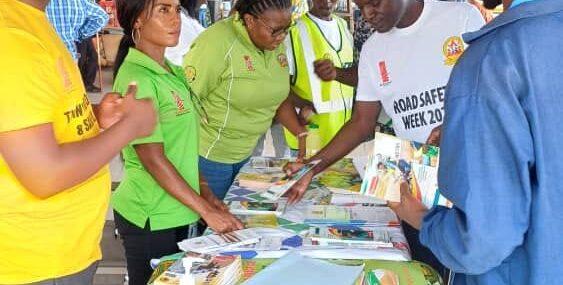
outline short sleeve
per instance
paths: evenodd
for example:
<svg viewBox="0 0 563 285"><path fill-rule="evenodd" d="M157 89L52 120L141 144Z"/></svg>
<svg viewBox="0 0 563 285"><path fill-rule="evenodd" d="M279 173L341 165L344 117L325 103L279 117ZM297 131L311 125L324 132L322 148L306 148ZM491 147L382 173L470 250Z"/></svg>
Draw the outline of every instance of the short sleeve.
<svg viewBox="0 0 563 285"><path fill-rule="evenodd" d="M52 122L54 118L54 113L62 88L63 76L57 68L57 63L52 60L52 55L48 53L40 43L38 39L31 35L20 31L9 31L5 29L0 29L0 55L0 132L5 132L18 130Z"/></svg>
<svg viewBox="0 0 563 285"><path fill-rule="evenodd" d="M358 86L356 98L356 101L365 101L370 102L379 101L376 95L377 91L377 82L375 66L376 63L374 63L371 55L373 52L373 38L369 39L364 46L360 55L360 59L358 69Z"/></svg>
<svg viewBox="0 0 563 285"><path fill-rule="evenodd" d="M466 32L471 32L476 31L480 29L486 24L485 20L483 16L475 6L468 4L468 8L465 33Z"/></svg>
<svg viewBox="0 0 563 285"><path fill-rule="evenodd" d="M213 31L204 31L193 43L189 51L184 58L183 63L184 71L189 84L196 96L202 99L206 97L216 88L220 87L221 76L226 67L225 57L228 51L223 49L221 41L224 39L214 39L213 35Z"/></svg>
<svg viewBox="0 0 563 285"><path fill-rule="evenodd" d="M151 79L149 74L144 74L141 72L135 72L135 67L124 62L115 81L113 91L121 94L121 96L125 96L128 86L130 82L137 82L137 90L136 99L151 99L155 107L158 111L159 105L158 96L156 86L153 80ZM160 119L156 125L154 132L150 136L134 140L129 144L133 145L153 143L160 143L164 142L163 134L162 133Z"/></svg>

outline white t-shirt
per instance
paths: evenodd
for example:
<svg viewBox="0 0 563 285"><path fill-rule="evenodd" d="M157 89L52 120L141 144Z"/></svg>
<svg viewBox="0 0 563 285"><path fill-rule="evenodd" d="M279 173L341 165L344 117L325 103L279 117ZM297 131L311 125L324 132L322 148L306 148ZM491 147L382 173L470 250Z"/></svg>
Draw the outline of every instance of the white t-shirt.
<svg viewBox="0 0 563 285"><path fill-rule="evenodd" d="M388 33L375 33L366 42L361 53L359 67L359 80L356 101L381 101L384 109L393 121L394 132L398 137L425 143L432 129L441 124L444 116L443 106L446 86L453 66L465 48L461 35L466 32L478 30L485 24L482 15L471 5L466 3L427 1L419 19L409 27L401 29L394 28Z"/></svg>
<svg viewBox="0 0 563 285"><path fill-rule="evenodd" d="M341 37L337 21L334 18L329 21L320 19L314 16L310 13L306 14L317 24L324 36L331 46L335 47L339 47L341 44ZM285 41L287 52L289 71L291 75L295 75L295 67L291 42L289 35ZM352 39L351 35L347 38L344 34L343 37L345 39Z"/></svg>
<svg viewBox="0 0 563 285"><path fill-rule="evenodd" d="M165 57L173 63L177 65L182 66L183 61L183 57L187 54L193 42L205 29L197 20L189 16L186 12L182 11L180 14L181 18L181 30L178 45L173 47L166 48L165 53Z"/></svg>

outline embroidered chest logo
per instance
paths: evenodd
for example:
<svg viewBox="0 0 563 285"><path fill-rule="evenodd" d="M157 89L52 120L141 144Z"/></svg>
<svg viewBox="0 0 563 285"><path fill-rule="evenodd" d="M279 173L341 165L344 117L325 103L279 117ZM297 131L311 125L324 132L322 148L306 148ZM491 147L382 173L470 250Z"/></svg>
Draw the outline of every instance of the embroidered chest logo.
<svg viewBox="0 0 563 285"><path fill-rule="evenodd" d="M389 73L385 61L380 61L378 64L379 71L381 79L381 83L380 86L385 86L391 83L391 81Z"/></svg>
<svg viewBox="0 0 563 285"><path fill-rule="evenodd" d="M247 55L246 55L243 57L248 71L255 71L251 57Z"/></svg>
<svg viewBox="0 0 563 285"><path fill-rule="evenodd" d="M279 54L278 57L278 61L281 67L284 68L288 66L288 62L287 57L285 54Z"/></svg>
<svg viewBox="0 0 563 285"><path fill-rule="evenodd" d="M176 114L179 115L190 112L189 111L189 110L185 108L184 102L176 92L172 91L171 92L172 96L176 104L177 108Z"/></svg>
<svg viewBox="0 0 563 285"><path fill-rule="evenodd" d="M195 81L197 73L195 68L192 66L187 66L185 69L185 74L187 79L189 83L193 83Z"/></svg>
<svg viewBox="0 0 563 285"><path fill-rule="evenodd" d="M464 51L464 47L463 40L458 36L454 36L450 37L444 42L443 47L443 53L445 57L444 65L453 66L461 56L462 55Z"/></svg>

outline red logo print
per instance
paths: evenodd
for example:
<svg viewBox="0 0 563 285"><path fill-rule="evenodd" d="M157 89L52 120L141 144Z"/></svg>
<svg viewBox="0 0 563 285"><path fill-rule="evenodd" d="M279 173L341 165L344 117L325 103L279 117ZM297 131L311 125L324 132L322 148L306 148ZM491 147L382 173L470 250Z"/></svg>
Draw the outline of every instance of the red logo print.
<svg viewBox="0 0 563 285"><path fill-rule="evenodd" d="M251 60L250 56L246 55L245 54L244 59L245 63L247 67L248 71L253 71L255 70L253 66L252 60Z"/></svg>
<svg viewBox="0 0 563 285"><path fill-rule="evenodd" d="M385 61L381 61L378 63L381 79L382 83L380 84L383 86L388 84L392 81L390 81L390 77L387 69Z"/></svg>

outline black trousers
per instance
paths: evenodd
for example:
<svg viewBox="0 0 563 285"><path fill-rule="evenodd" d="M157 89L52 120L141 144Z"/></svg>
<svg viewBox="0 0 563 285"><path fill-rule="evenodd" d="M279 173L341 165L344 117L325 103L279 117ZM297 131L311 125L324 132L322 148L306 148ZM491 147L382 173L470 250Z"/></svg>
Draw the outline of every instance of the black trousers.
<svg viewBox="0 0 563 285"><path fill-rule="evenodd" d="M95 81L97 72L99 67L98 62L98 56L92 41L93 37L86 39L79 43L77 43L77 50L80 55L78 62L78 65L82 76L83 82L85 87L89 87L93 86Z"/></svg>
<svg viewBox="0 0 563 285"><path fill-rule="evenodd" d="M176 243L194 235L194 232L197 228L197 223L180 227L169 229L154 231L151 232L148 219L144 228L141 228L131 223L118 213L114 211L115 222L125 250L129 280L129 285L146 285L153 271L150 265L150 260L156 258L180 252Z"/></svg>

